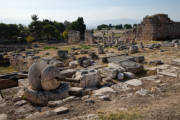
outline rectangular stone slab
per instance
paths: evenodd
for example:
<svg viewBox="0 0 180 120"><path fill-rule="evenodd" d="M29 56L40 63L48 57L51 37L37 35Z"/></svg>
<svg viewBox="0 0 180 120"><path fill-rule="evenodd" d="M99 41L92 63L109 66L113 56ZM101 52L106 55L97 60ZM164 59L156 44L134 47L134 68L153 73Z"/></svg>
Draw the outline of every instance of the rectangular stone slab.
<svg viewBox="0 0 180 120"><path fill-rule="evenodd" d="M0 90L5 89L12 88L13 87L17 87L18 85L18 80L16 79L0 79Z"/></svg>

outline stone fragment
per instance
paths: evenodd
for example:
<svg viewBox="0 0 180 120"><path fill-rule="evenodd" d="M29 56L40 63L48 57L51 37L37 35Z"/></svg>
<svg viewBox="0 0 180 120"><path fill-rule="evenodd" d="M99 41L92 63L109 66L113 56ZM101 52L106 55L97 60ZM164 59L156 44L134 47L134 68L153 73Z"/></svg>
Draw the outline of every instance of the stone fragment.
<svg viewBox="0 0 180 120"><path fill-rule="evenodd" d="M160 60L152 60L154 61L150 61L149 64L152 65L162 65L164 63Z"/></svg>
<svg viewBox="0 0 180 120"><path fill-rule="evenodd" d="M62 114L69 112L69 109L65 107L60 107L53 110L53 113L54 111L57 115Z"/></svg>
<svg viewBox="0 0 180 120"><path fill-rule="evenodd" d="M99 99L106 101L111 101L110 97L108 96L102 95L104 96L100 96Z"/></svg>
<svg viewBox="0 0 180 120"><path fill-rule="evenodd" d="M118 73L117 78L120 82L121 81L124 80L124 74L122 73Z"/></svg>
<svg viewBox="0 0 180 120"><path fill-rule="evenodd" d="M137 76L133 73L129 72L124 72L125 79L126 78L131 79L135 79L136 77Z"/></svg>
<svg viewBox="0 0 180 120"><path fill-rule="evenodd" d="M64 59L68 58L68 51L64 50L58 50L57 52L57 56L60 58Z"/></svg>
<svg viewBox="0 0 180 120"><path fill-rule="evenodd" d="M16 107L24 106L23 105L27 104L27 101L23 100L19 101L14 104Z"/></svg>
<svg viewBox="0 0 180 120"><path fill-rule="evenodd" d="M116 91L118 92L131 90L131 89L128 84L124 83L118 83L113 85L112 84L111 88Z"/></svg>
<svg viewBox="0 0 180 120"><path fill-rule="evenodd" d="M108 63L108 65L110 68L114 68L118 70L118 72L125 72L126 71L125 68L124 68L121 66L115 63Z"/></svg>
<svg viewBox="0 0 180 120"><path fill-rule="evenodd" d="M105 69L104 67L101 71L101 73L107 77L109 77L113 79L116 79L117 78L118 70L117 68L107 67Z"/></svg>
<svg viewBox="0 0 180 120"><path fill-rule="evenodd" d="M97 95L102 95L108 93L115 93L115 92L112 88L108 87L105 87L101 88L92 92Z"/></svg>
<svg viewBox="0 0 180 120"><path fill-rule="evenodd" d="M133 45L129 47L129 53L134 54L132 53L137 53L138 51L138 47L134 45Z"/></svg>
<svg viewBox="0 0 180 120"><path fill-rule="evenodd" d="M69 67L71 68L75 68L79 65L78 62L79 61L73 61L69 63Z"/></svg>
<svg viewBox="0 0 180 120"><path fill-rule="evenodd" d="M0 114L0 120L8 120L7 117L8 117L7 114Z"/></svg>
<svg viewBox="0 0 180 120"><path fill-rule="evenodd" d="M96 70L81 70L77 72L76 71L75 78L76 80L80 80L80 84L79 87L84 88L93 88L98 86L101 79L100 73Z"/></svg>
<svg viewBox="0 0 180 120"><path fill-rule="evenodd" d="M63 101L61 100L57 100L59 101L49 101L48 103L48 107L53 107L51 108L59 106L63 104Z"/></svg>
<svg viewBox="0 0 180 120"><path fill-rule="evenodd" d="M131 80L129 80L125 82L126 84L137 87L137 86L141 86L143 84L141 80L135 79Z"/></svg>
<svg viewBox="0 0 180 120"><path fill-rule="evenodd" d="M98 54L104 54L104 47L100 45L99 47L98 45Z"/></svg>
<svg viewBox="0 0 180 120"><path fill-rule="evenodd" d="M69 91L69 94L75 96L80 96L78 97L82 96L83 92L83 88L77 87L71 87Z"/></svg>
<svg viewBox="0 0 180 120"><path fill-rule="evenodd" d="M119 63L119 65L126 69L127 72L138 73L143 71L144 69L144 67L140 64L132 61L126 60L128 61L123 61Z"/></svg>
<svg viewBox="0 0 180 120"><path fill-rule="evenodd" d="M172 60L171 63L171 64L175 66L179 66L180 68L180 59L174 59L176 60Z"/></svg>
<svg viewBox="0 0 180 120"><path fill-rule="evenodd" d="M146 96L148 94L148 90L144 89L142 89L140 90L135 92L135 95Z"/></svg>

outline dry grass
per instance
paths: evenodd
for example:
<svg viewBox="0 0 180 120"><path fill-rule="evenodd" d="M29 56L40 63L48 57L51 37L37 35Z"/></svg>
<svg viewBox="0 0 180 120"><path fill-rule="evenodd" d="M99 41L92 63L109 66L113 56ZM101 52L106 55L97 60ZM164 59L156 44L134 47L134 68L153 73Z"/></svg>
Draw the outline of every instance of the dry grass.
<svg viewBox="0 0 180 120"><path fill-rule="evenodd" d="M11 66L7 67L0 67L0 74L8 73L17 71Z"/></svg>

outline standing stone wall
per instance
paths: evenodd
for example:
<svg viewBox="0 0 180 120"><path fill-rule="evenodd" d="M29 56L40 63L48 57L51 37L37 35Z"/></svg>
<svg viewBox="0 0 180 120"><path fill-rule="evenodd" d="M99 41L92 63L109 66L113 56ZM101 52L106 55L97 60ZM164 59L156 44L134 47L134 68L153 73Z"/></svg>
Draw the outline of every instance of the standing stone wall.
<svg viewBox="0 0 180 120"><path fill-rule="evenodd" d="M124 32L122 35L121 39L130 41L135 40L150 40L148 41L155 40L164 40L180 38L180 22L175 22L171 20L168 16L169 15L163 14L158 14L151 16L147 16L143 19L142 23L137 26L137 27L130 30Z"/></svg>
<svg viewBox="0 0 180 120"><path fill-rule="evenodd" d="M88 43L92 44L96 41L94 41L94 36L92 31L90 30L86 30L85 33L85 41Z"/></svg>
<svg viewBox="0 0 180 120"><path fill-rule="evenodd" d="M80 41L80 32L78 31L72 30L68 32L68 43L79 43Z"/></svg>

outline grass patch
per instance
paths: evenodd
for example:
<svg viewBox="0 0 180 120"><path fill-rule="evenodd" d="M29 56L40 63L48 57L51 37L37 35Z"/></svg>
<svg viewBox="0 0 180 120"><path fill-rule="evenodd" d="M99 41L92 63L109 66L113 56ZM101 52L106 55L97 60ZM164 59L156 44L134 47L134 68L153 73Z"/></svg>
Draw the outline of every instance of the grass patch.
<svg viewBox="0 0 180 120"><path fill-rule="evenodd" d="M0 67L0 74L8 73L12 72L14 72L17 71L13 68L15 67L10 66L6 67Z"/></svg>
<svg viewBox="0 0 180 120"><path fill-rule="evenodd" d="M91 49L91 46L89 45L80 45L80 48L83 49Z"/></svg>
<svg viewBox="0 0 180 120"><path fill-rule="evenodd" d="M46 47L44 47L44 50L47 50L52 49L57 50L58 48L50 46Z"/></svg>
<svg viewBox="0 0 180 120"><path fill-rule="evenodd" d="M140 120L142 117L140 113L136 111L123 111L121 112L116 113L101 115L99 115L99 120Z"/></svg>

